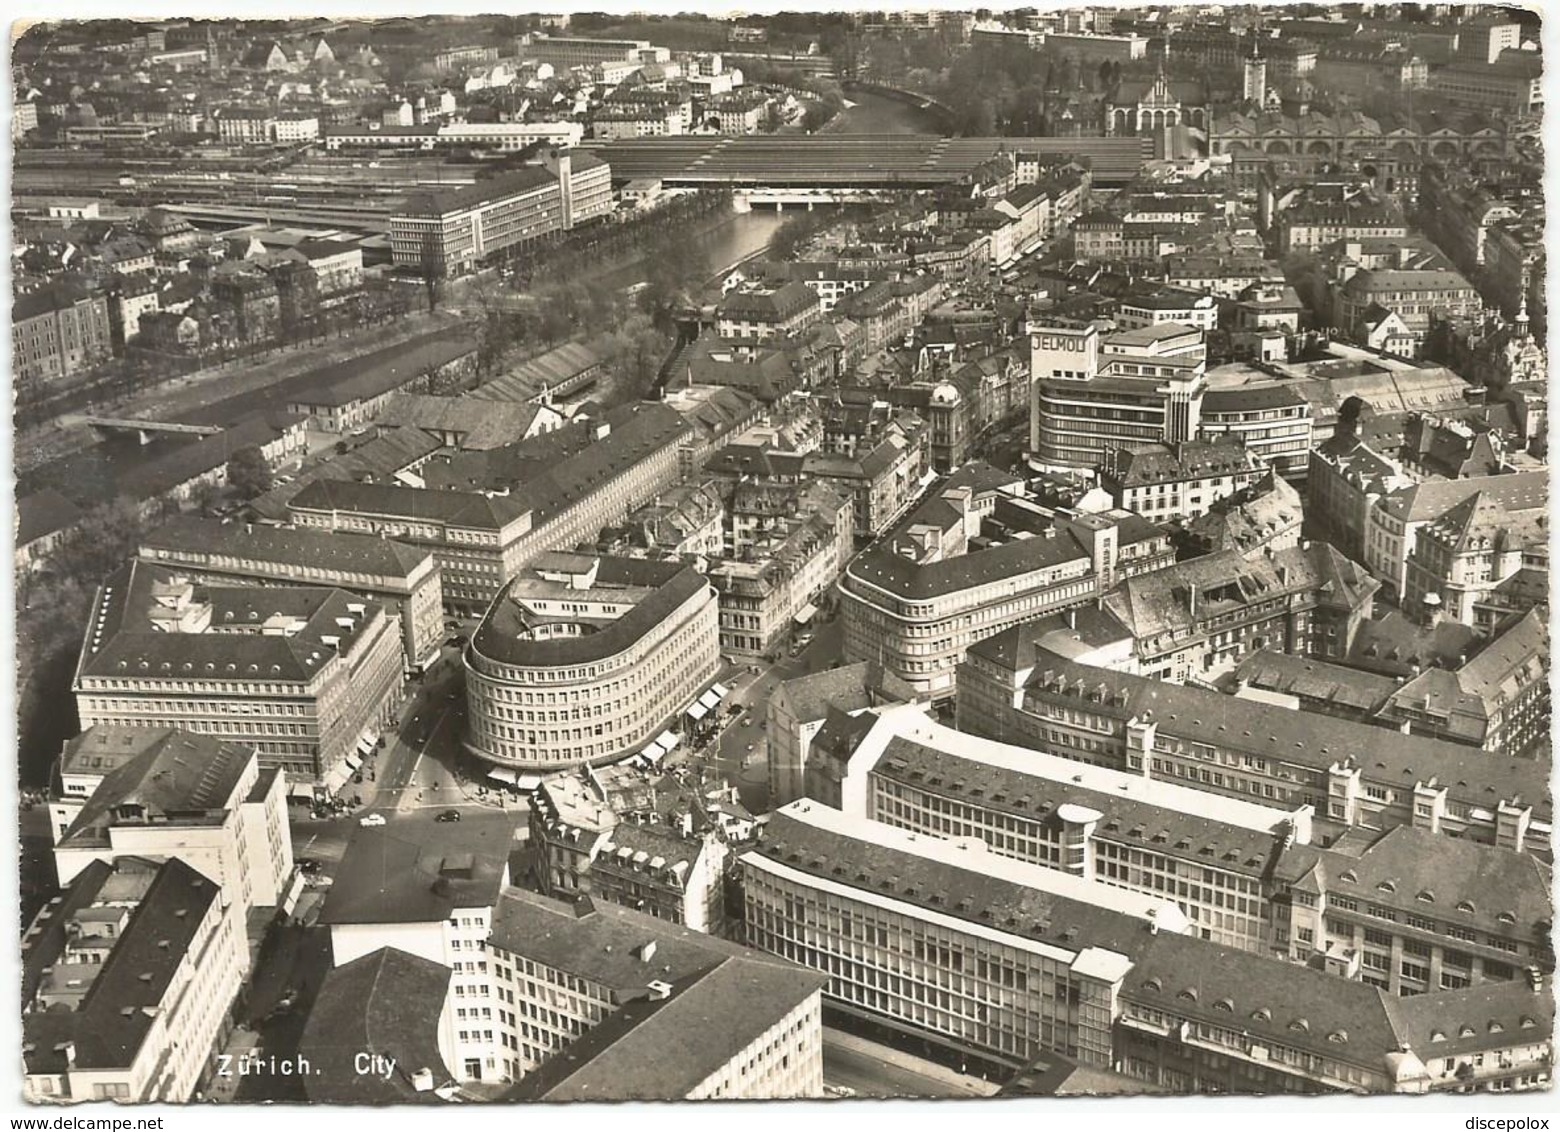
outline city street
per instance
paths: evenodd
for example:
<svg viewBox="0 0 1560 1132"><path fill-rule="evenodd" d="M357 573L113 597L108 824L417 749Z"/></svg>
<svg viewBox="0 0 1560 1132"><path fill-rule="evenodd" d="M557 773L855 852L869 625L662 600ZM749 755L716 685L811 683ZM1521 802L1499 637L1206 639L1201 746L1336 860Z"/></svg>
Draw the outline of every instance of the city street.
<svg viewBox="0 0 1560 1132"><path fill-rule="evenodd" d="M838 613L826 620L819 614L812 643L797 657L786 655L776 662L758 662L759 672L751 672L751 662L721 680L733 691L721 710L738 709L737 714L723 717L724 727L712 751L708 746L687 759L693 765L701 765L737 784L742 803L755 814L768 810L767 706L779 685L787 680L831 668L841 657L843 629Z"/></svg>
<svg viewBox="0 0 1560 1132"><path fill-rule="evenodd" d="M290 820L295 856L318 860L328 877L360 819L370 813L380 813L392 822L412 819L432 821L436 813L451 809L481 813L514 813L523 821L528 812L528 805L467 776L460 766L461 742L465 721L464 683L458 648L444 647L439 660L418 683L412 684L413 693L398 714L399 728L384 735L385 746L368 755L360 772L362 782L349 781L340 795L360 803L340 817L313 819L300 807L294 807Z"/></svg>
<svg viewBox="0 0 1560 1132"><path fill-rule="evenodd" d="M847 1095L877 1098L955 1098L993 1096L999 1090L998 1084L955 1072L935 1063L833 1028L824 1027L824 1078L826 1087L850 1091Z"/></svg>

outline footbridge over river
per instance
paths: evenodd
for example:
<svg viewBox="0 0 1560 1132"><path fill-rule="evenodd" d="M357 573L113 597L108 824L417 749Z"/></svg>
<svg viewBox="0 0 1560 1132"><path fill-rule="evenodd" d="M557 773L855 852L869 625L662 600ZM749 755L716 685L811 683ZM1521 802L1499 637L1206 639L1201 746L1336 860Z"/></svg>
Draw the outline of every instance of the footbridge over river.
<svg viewBox="0 0 1560 1132"><path fill-rule="evenodd" d="M179 422L93 416L76 417L73 422L83 424L103 433L134 433L142 445L150 444L158 434L181 434L201 437L217 435L224 431L220 426L191 424Z"/></svg>

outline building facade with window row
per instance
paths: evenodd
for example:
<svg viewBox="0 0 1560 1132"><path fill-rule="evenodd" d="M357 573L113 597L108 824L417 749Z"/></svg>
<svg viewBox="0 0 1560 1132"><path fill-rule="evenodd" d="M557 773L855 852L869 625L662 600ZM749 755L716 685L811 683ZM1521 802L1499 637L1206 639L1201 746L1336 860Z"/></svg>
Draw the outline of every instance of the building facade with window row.
<svg viewBox="0 0 1560 1132"><path fill-rule="evenodd" d="M399 610L405 663L409 670L421 670L437 657L443 638L443 601L440 572L431 552L391 540L360 535L223 523L194 517L178 517L143 537L137 553L142 560L163 564L204 580L250 582L262 585L305 583L338 587L393 605Z"/></svg>
<svg viewBox="0 0 1560 1132"><path fill-rule="evenodd" d="M1110 1066L1115 992L1139 950L1160 933L1184 932L1188 924L1173 904L984 852L976 842L956 843L871 822L805 800L790 804L772 817L762 844L741 858L746 908L746 937L751 945L826 974L825 1001L839 1011L1016 1065L1026 1064L1042 1052L1060 1053L1087 1065Z"/></svg>
<svg viewBox="0 0 1560 1132"><path fill-rule="evenodd" d="M500 767L530 771L603 763L631 755L650 743L714 680L720 666L717 594L708 581L689 566L645 560L548 553L510 581L494 600L465 652L469 717L465 746L477 758Z"/></svg>
<svg viewBox="0 0 1560 1132"><path fill-rule="evenodd" d="M1330 837L1353 827L1379 831L1407 825L1550 859L1552 815L1545 769L1535 760L1505 756L1374 726L1247 700L1232 715L1231 698L1221 693L1075 663L1029 640L1022 626L972 648L960 672L957 726L977 735L1217 793L1285 807L1313 806L1317 829Z"/></svg>
<svg viewBox="0 0 1560 1132"><path fill-rule="evenodd" d="M281 767L293 781L339 787L351 773L349 761L367 735L390 722L403 694L401 633L396 613L340 590L323 587L200 586L174 571L135 560L106 580L95 600L73 686L82 728L100 724L177 728L255 748L263 768Z"/></svg>
<svg viewBox="0 0 1560 1132"><path fill-rule="evenodd" d="M1048 511L1027 498L1022 481L978 462L954 472L935 494L928 494L895 530L854 559L840 581L845 660L878 662L920 694L944 700L952 695L957 665L970 645L1016 623L1095 600L1121 577L1172 563L1168 534L1131 513L1081 514Z"/></svg>

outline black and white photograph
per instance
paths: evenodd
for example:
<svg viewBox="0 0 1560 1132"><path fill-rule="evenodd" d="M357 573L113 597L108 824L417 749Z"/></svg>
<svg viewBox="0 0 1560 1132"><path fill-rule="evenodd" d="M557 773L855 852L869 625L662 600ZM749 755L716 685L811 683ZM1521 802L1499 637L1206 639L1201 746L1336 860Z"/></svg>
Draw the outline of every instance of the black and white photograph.
<svg viewBox="0 0 1560 1132"><path fill-rule="evenodd" d="M513 1104L811 1100L782 1119L889 1120L883 1100L942 1100L932 1119L1022 1113L1128 1126L1196 1104L1201 1128L1262 1128L1230 1108L1349 1102L1303 1124L1449 1114L1429 1130L1553 1107L1554 958L1543 8L1431 2L744 11L648 3L584 12L213 4L187 12L36 9L11 26L8 208L20 995L4 1102L16 1127L170 1128L143 1106L216 1105L324 1125L363 1107L470 1105L513 1128ZM716 1126L775 1110L709 1106Z"/></svg>

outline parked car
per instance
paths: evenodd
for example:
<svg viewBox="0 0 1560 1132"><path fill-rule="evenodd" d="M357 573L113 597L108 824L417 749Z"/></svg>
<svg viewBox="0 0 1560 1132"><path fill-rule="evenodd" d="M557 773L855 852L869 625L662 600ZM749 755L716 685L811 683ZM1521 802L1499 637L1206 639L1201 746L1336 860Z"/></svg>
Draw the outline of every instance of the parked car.
<svg viewBox="0 0 1560 1132"><path fill-rule="evenodd" d="M382 814L372 813L359 818L360 827L381 827L387 824L386 818Z"/></svg>
<svg viewBox="0 0 1560 1132"><path fill-rule="evenodd" d="M299 858L295 861L299 871L307 875L311 875L318 874L322 868L322 862L311 858Z"/></svg>
<svg viewBox="0 0 1560 1132"><path fill-rule="evenodd" d="M441 812L434 818L438 822L459 822L461 819L461 813L457 810L452 809Z"/></svg>

